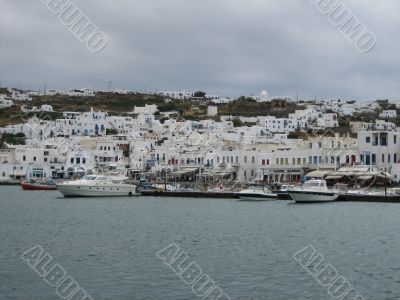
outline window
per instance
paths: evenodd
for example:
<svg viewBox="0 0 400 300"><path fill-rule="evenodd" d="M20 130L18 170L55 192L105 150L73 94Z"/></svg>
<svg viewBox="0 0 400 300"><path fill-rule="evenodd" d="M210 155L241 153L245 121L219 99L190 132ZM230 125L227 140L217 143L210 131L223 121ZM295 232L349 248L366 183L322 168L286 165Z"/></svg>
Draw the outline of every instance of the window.
<svg viewBox="0 0 400 300"><path fill-rule="evenodd" d="M394 154L394 163L397 163L397 154Z"/></svg>
<svg viewBox="0 0 400 300"><path fill-rule="evenodd" d="M82 158L82 164L85 164L86 162L86 158Z"/></svg>
<svg viewBox="0 0 400 300"><path fill-rule="evenodd" d="M46 156L44 159L44 162L47 162L48 160L48 158Z"/></svg>
<svg viewBox="0 0 400 300"><path fill-rule="evenodd" d="M247 163L247 156L244 156L244 163Z"/></svg>
<svg viewBox="0 0 400 300"><path fill-rule="evenodd" d="M33 158L33 161L36 161L37 159L35 155Z"/></svg>
<svg viewBox="0 0 400 300"><path fill-rule="evenodd" d="M26 157L27 156L23 155L23 161L26 161Z"/></svg>
<svg viewBox="0 0 400 300"><path fill-rule="evenodd" d="M394 138L394 144L397 144L397 135L395 133Z"/></svg>
<svg viewBox="0 0 400 300"><path fill-rule="evenodd" d="M72 163L74 163L74 158L71 158L70 161Z"/></svg>
<svg viewBox="0 0 400 300"><path fill-rule="evenodd" d="M312 143L309 143L309 149L312 149Z"/></svg>
<svg viewBox="0 0 400 300"><path fill-rule="evenodd" d="M370 143L371 141L371 137L366 137L366 143Z"/></svg>
<svg viewBox="0 0 400 300"><path fill-rule="evenodd" d="M388 163L391 163L391 156L392 155L388 154Z"/></svg>
<svg viewBox="0 0 400 300"><path fill-rule="evenodd" d="M386 162L385 161L385 156L386 155L382 154L382 163Z"/></svg>
<svg viewBox="0 0 400 300"><path fill-rule="evenodd" d="M239 162L239 158L240 157L236 156L236 164L240 163Z"/></svg>
<svg viewBox="0 0 400 300"><path fill-rule="evenodd" d="M376 164L376 154L372 154L372 164Z"/></svg>
<svg viewBox="0 0 400 300"><path fill-rule="evenodd" d="M279 165L279 158L276 158L276 165Z"/></svg>
<svg viewBox="0 0 400 300"><path fill-rule="evenodd" d="M264 158L262 161L262 165L265 165L266 164L266 160Z"/></svg>
<svg viewBox="0 0 400 300"><path fill-rule="evenodd" d="M80 157L77 157L76 159L76 163L79 164L80 164Z"/></svg>
<svg viewBox="0 0 400 300"><path fill-rule="evenodd" d="M251 177L254 177L254 170L251 170Z"/></svg>
<svg viewBox="0 0 400 300"><path fill-rule="evenodd" d="M255 157L253 155L252 160L252 164L256 163L255 162Z"/></svg>

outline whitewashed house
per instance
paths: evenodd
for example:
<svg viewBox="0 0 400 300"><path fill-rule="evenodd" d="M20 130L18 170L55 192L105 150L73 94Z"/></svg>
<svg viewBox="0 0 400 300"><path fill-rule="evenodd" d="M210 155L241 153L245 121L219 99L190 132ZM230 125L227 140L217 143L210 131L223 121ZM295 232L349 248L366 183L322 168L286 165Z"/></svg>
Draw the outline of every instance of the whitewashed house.
<svg viewBox="0 0 400 300"><path fill-rule="evenodd" d="M394 123L384 120L375 120L375 128L376 130L389 131L394 130L396 129L396 125Z"/></svg>
<svg viewBox="0 0 400 300"><path fill-rule="evenodd" d="M169 97L173 99L180 100L185 100L190 99L193 97L193 93L192 92L187 90L182 90L184 91L164 91L158 92L158 95Z"/></svg>
<svg viewBox="0 0 400 300"><path fill-rule="evenodd" d="M0 109L3 109L11 107L15 104L14 103L12 100L5 98L4 99L0 99Z"/></svg>
<svg viewBox="0 0 400 300"><path fill-rule="evenodd" d="M395 110L385 110L381 113L380 113L379 117L383 119L393 119L397 117L397 111Z"/></svg>
<svg viewBox="0 0 400 300"><path fill-rule="evenodd" d="M69 96L80 97L91 97L95 96L95 92L92 90L87 88L84 88L80 89L70 89L68 93Z"/></svg>
<svg viewBox="0 0 400 300"><path fill-rule="evenodd" d="M11 90L11 99L15 101L32 101L32 99L29 95L17 90Z"/></svg>

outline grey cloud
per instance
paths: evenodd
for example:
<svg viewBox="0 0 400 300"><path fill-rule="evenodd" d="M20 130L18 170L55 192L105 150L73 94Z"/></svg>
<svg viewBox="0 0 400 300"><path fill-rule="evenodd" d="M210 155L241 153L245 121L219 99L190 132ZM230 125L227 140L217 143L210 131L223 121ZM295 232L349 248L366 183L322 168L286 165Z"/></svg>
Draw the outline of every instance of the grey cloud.
<svg viewBox="0 0 400 300"><path fill-rule="evenodd" d="M201 89L218 94L236 96L244 94L258 93L265 88L273 95L295 96L298 91L303 98L318 96L323 97L359 99L398 98L399 90L397 70L400 63L397 53L399 28L396 13L400 7L400 3L390 0L378 2L370 0L343 1L377 37L377 45L370 53L362 54L307 0L202 0L119 0L114 1L98 0L74 1L77 5L109 37L109 45L99 54L91 54L46 7L41 1L21 0L0 0L0 79L5 84L37 89L45 83L54 88L66 88L86 86L99 89L106 87L108 81L112 80L116 87L135 89Z"/></svg>

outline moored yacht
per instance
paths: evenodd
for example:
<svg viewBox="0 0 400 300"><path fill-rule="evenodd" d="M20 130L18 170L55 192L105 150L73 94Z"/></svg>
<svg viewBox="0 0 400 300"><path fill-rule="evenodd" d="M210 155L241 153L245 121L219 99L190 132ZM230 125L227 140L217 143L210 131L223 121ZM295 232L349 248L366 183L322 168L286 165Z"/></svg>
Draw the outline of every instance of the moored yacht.
<svg viewBox="0 0 400 300"><path fill-rule="evenodd" d="M274 188L272 188L272 193L276 193L277 194L279 199L286 199L284 200L290 199L289 192L295 186L287 184L283 184L283 185L274 186Z"/></svg>
<svg viewBox="0 0 400 300"><path fill-rule="evenodd" d="M78 180L72 181L68 181L58 184L57 185L57 189L66 197L102 197L125 196L129 196L138 195L136 192L136 185L124 183L125 178L123 177L99 175L87 175Z"/></svg>
<svg viewBox="0 0 400 300"><path fill-rule="evenodd" d="M242 200L249 201L258 201L273 200L277 198L279 196L275 193L273 193L269 190L265 188L259 187L250 187L250 188L240 191L242 192L233 193L237 196Z"/></svg>
<svg viewBox="0 0 400 300"><path fill-rule="evenodd" d="M311 179L313 180L306 181L301 187L290 190L289 193L290 197L296 202L304 203L321 202L328 202L335 201L339 196L338 191L328 189L327 185L325 180L321 180Z"/></svg>

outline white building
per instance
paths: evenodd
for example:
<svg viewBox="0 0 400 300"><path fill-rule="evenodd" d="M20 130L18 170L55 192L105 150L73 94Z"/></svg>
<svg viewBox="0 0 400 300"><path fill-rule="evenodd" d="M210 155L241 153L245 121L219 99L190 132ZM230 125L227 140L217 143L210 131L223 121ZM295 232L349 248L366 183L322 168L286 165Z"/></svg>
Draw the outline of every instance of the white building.
<svg viewBox="0 0 400 300"><path fill-rule="evenodd" d="M399 155L400 151L400 133L392 131L367 131L363 132L358 132L358 144L360 153L361 161L366 165L375 165L383 167L390 167L391 163L397 162L400 157Z"/></svg>
<svg viewBox="0 0 400 300"><path fill-rule="evenodd" d="M95 92L87 88L83 88L81 89L70 89L68 93L69 96L80 97L91 97L95 96Z"/></svg>
<svg viewBox="0 0 400 300"><path fill-rule="evenodd" d="M190 99L193 97L193 93L187 90L183 90L185 91L166 91L158 92L158 94L164 96L169 97L173 99L180 100L185 100Z"/></svg>
<svg viewBox="0 0 400 300"><path fill-rule="evenodd" d="M328 113L326 114L322 114L322 116L317 119L317 125L318 127L327 128L334 128L339 126L339 124L337 114L332 113Z"/></svg>
<svg viewBox="0 0 400 300"><path fill-rule="evenodd" d="M4 109L10 107L14 105L14 102L12 100L8 99L0 99L0 109Z"/></svg>
<svg viewBox="0 0 400 300"><path fill-rule="evenodd" d="M43 105L40 108L36 106L31 106L25 105L21 106L21 111L25 113L36 112L53 112L53 107L50 105L45 105L47 104Z"/></svg>
<svg viewBox="0 0 400 300"><path fill-rule="evenodd" d="M395 110L385 110L380 114L380 118L385 119L392 119L397 117L397 111Z"/></svg>
<svg viewBox="0 0 400 300"><path fill-rule="evenodd" d="M157 105L151 105L145 104L145 107L139 107L135 106L134 109L134 114L155 114L158 110Z"/></svg>
<svg viewBox="0 0 400 300"><path fill-rule="evenodd" d="M384 120L376 120L375 123L375 128L376 130L389 131L394 130L396 129L396 125L394 123Z"/></svg>
<svg viewBox="0 0 400 300"><path fill-rule="evenodd" d="M15 101L32 101L32 99L29 95L17 90L11 90L11 99Z"/></svg>

